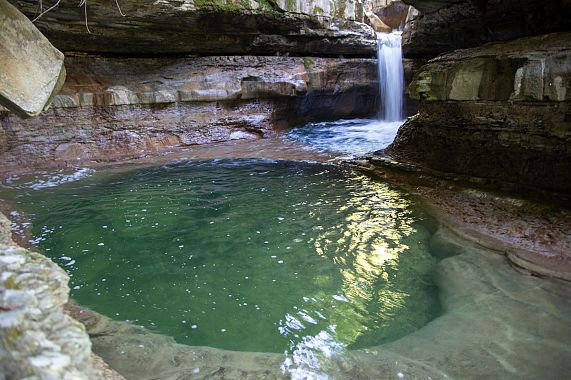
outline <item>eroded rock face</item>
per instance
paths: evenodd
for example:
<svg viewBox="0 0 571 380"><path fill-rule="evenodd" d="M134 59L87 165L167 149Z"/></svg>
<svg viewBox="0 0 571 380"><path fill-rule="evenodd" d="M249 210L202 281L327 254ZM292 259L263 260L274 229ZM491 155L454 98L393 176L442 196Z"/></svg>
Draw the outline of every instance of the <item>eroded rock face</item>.
<svg viewBox="0 0 571 380"><path fill-rule="evenodd" d="M0 104L7 107L23 117L36 116L48 106L50 100L61 87L65 79L64 57L62 53L55 49L30 21L14 7L4 0L0 0ZM2 137L0 132L0 142Z"/></svg>
<svg viewBox="0 0 571 380"><path fill-rule="evenodd" d="M372 2L371 6L372 10L379 19L386 25L391 29L399 29L403 27L409 10L409 7L410 6L399 0L377 0Z"/></svg>
<svg viewBox="0 0 571 380"><path fill-rule="evenodd" d="M457 173L509 182L523 189L540 189L567 193L571 193L571 107L571 33L560 33L522 39L455 52L436 58L420 69L410 87L411 96L421 101L420 112L403 126L393 144L386 150L390 154L440 171Z"/></svg>
<svg viewBox="0 0 571 380"><path fill-rule="evenodd" d="M410 12L403 36L403 51L405 56L412 57L432 58L439 54L457 49L476 47L488 42L499 41L508 41L516 38L554 32L571 30L571 19L566 15L571 14L571 1L549 0L540 1L530 0L406 0L402 1L415 7L418 11Z"/></svg>
<svg viewBox="0 0 571 380"><path fill-rule="evenodd" d="M91 0L87 2L88 32L85 23L85 11L72 1L62 1L60 5L39 19L36 24L55 46L64 51L78 51L96 53L148 56L193 54L208 55L271 55L275 54L343 56L374 56L376 47L374 34L371 28L361 23L363 15L362 4L357 0L316 0L312 1L290 0L149 0L140 1L126 0L119 1L121 13L113 1ZM34 19L38 13L38 2L34 0L10 0L29 17Z"/></svg>
<svg viewBox="0 0 571 380"><path fill-rule="evenodd" d="M3 378L12 379L32 378L45 379L102 379L101 373L94 369L91 357L91 343L83 326L64 313L63 306L68 300L68 275L49 259L37 253L18 247L10 241L10 222L0 213L0 372Z"/></svg>
<svg viewBox="0 0 571 380"><path fill-rule="evenodd" d="M308 120L320 120L372 114L376 108L377 95L376 62L372 59L343 59L276 57L209 57L190 59L131 59L80 57L67 59L68 79L60 94L54 98L52 109L32 120L22 120L8 113L0 113L0 158L6 167L21 165L39 165L90 160L107 161L167 150L172 148L238 139L254 139L273 135L276 129Z"/></svg>

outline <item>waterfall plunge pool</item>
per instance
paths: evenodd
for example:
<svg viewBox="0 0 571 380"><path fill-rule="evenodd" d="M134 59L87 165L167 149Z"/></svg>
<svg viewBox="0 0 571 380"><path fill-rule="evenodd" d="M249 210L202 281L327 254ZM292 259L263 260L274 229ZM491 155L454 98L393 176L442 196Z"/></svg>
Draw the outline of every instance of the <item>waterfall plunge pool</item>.
<svg viewBox="0 0 571 380"><path fill-rule="evenodd" d="M420 328L439 314L438 294L431 277L435 260L427 249L434 225L410 195L392 186L331 165L260 159L226 159L222 160L187 161L117 173L101 171L80 180L54 187L19 192L14 201L32 218L34 241L43 252L67 270L71 277L71 296L80 303L117 320L127 320L155 332L174 337L179 343L243 351L272 352L335 352L347 348L361 348L392 341Z"/></svg>
<svg viewBox="0 0 571 380"><path fill-rule="evenodd" d="M286 133L284 137L302 144L310 149L315 151L354 156L363 155L386 147L393 142L399 128L405 121L396 121L390 122L372 119L351 119L349 120L340 120L327 122L309 123L299 127L293 128Z"/></svg>
<svg viewBox="0 0 571 380"><path fill-rule="evenodd" d="M377 62L379 101L378 119L362 119L342 120L307 124L290 130L285 136L290 139L301 143L315 150L323 152L343 153L352 156L361 155L385 148L393 142L399 128L404 122L403 112L404 74L402 59L402 33L397 31L387 34L378 32L377 39Z"/></svg>

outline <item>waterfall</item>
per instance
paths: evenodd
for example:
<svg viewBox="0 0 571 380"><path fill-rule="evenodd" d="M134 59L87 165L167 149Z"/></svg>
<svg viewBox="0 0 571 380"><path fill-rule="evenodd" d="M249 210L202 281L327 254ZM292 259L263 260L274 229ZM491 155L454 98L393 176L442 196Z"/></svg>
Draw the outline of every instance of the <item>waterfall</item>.
<svg viewBox="0 0 571 380"><path fill-rule="evenodd" d="M402 37L402 32L398 31L389 34L383 33L377 33L377 40L378 47L377 51L380 101L381 105L379 115L379 119L383 121L390 122L399 121L403 119L402 109L403 105L404 79L404 74L402 60L402 50L401 43Z"/></svg>

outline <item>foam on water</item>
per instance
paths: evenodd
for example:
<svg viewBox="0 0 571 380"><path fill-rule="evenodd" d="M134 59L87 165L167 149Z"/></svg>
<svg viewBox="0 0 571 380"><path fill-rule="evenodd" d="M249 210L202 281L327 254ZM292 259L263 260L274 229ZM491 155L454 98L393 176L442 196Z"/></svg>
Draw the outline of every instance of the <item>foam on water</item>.
<svg viewBox="0 0 571 380"><path fill-rule="evenodd" d="M389 34L379 33L378 38L377 61L378 69L380 106L377 119L360 119L344 120L316 123L310 123L294 129L285 134L287 138L300 142L310 148L322 152L342 153L350 156L361 155L385 148L393 142L400 126L404 123L403 115L404 75L402 60L402 50L401 45L402 33L397 31Z"/></svg>
<svg viewBox="0 0 571 380"><path fill-rule="evenodd" d="M0 187L10 189L26 189L39 190L59 186L67 183L74 182L92 175L96 170L89 168L79 168L72 172L67 169L62 169L51 172L38 172L35 174L33 179L24 179L24 180L17 175L10 176L2 183L0 183Z"/></svg>
<svg viewBox="0 0 571 380"><path fill-rule="evenodd" d="M340 153L353 156L360 155L384 148L391 144L395 137L399 127L403 124L401 121L393 122L389 122L373 119L352 119L318 123L309 123L301 127L295 128L286 133L286 137L302 143L312 149L322 152L331 152Z"/></svg>

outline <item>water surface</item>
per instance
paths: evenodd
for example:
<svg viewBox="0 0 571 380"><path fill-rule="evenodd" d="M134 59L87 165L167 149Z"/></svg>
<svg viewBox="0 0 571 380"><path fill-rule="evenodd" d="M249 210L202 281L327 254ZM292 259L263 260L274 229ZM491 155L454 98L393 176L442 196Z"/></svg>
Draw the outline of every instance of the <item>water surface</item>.
<svg viewBox="0 0 571 380"><path fill-rule="evenodd" d="M348 120L340 120L328 122L310 123L289 130L284 136L288 139L293 140L301 143L305 146L317 152L328 152L352 156L361 155L385 148L392 143L397 133L398 129L403 123L403 121L390 122L373 119L352 119Z"/></svg>
<svg viewBox="0 0 571 380"><path fill-rule="evenodd" d="M90 177L53 187L41 187L19 192L16 200L33 220L33 242L71 274L71 296L80 303L115 319L132 321L154 331L171 336L181 343L245 351L284 352L310 357L315 352L328 355L346 348L368 347L397 339L421 327L440 313L437 294L431 275L435 261L427 249L431 224L411 196L394 187L330 165L256 159L185 161L159 166L112 172L96 172Z"/></svg>

